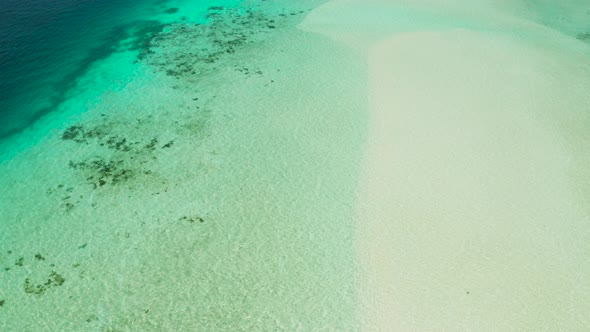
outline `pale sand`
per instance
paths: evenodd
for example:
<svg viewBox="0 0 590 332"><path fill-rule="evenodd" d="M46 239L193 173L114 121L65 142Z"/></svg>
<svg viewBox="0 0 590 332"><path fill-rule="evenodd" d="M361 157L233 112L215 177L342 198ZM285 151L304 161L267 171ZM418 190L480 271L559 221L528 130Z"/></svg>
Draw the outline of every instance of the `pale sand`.
<svg viewBox="0 0 590 332"><path fill-rule="evenodd" d="M587 92L590 82L589 49L581 43L545 28L508 16L501 18L505 22L517 22L524 36L546 35L545 39L526 41L506 33L493 33L447 27L444 31L400 32L411 28L385 19L388 13L394 15L399 8L385 2L333 1L309 15L301 28L326 34L367 53L369 66L369 130L363 182L358 201L358 253L361 264L359 287L364 329L379 331L414 331L447 330L491 331L586 330L590 325L587 314L590 310L590 245L589 173L585 166L589 160L590 96ZM493 19L480 25L494 26ZM501 17L498 11L488 17ZM457 25L465 27L460 16Z"/></svg>

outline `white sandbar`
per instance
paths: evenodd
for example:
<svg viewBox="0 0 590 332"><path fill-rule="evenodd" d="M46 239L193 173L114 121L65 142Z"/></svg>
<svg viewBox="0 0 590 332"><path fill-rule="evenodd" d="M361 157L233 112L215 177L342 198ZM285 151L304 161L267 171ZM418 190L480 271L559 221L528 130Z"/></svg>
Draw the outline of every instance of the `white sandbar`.
<svg viewBox="0 0 590 332"><path fill-rule="evenodd" d="M369 67L369 123L363 180L359 194L357 251L361 267L359 285L364 330L395 331L429 331L585 330L589 327L590 294L589 233L588 183L589 127L590 48L579 41L531 21L503 13L497 2L482 5L435 7L425 0L413 7L402 1L348 1L333 1L311 13L302 28L331 36L366 54ZM447 19L456 14L455 22Z"/></svg>

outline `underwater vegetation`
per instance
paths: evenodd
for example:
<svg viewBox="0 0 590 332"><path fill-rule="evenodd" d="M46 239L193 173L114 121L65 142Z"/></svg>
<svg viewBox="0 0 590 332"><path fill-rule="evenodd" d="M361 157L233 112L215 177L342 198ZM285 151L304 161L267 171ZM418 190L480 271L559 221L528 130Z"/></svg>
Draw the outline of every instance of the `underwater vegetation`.
<svg viewBox="0 0 590 332"><path fill-rule="evenodd" d="M196 81L202 80L205 74L214 72L218 67L218 62L222 60L226 66L246 76L264 76L263 70L249 68L235 63L235 54L269 38L269 33L289 25L302 11L270 15L250 8L227 8L219 6L213 6L209 8L207 16L209 20L207 24L178 23L166 24L156 21L141 21L129 32L133 37L126 40L123 45L129 50L137 52L137 61L142 62L157 71L186 82L185 86L189 87ZM197 121L192 125L185 120L176 127L188 129L189 133L164 140L156 133L151 137L140 134L121 121L110 120L104 113L101 120L90 123L76 123L65 129L60 136L63 141L79 145L77 149L87 146L89 154L69 161L67 167L77 173L82 182L90 185L95 190L129 184L135 181L144 184L157 179L158 175L150 165L161 156L161 149L169 149L175 153L176 140L184 139L195 141L195 131L205 131L207 112L194 105ZM65 212L70 212L82 201L83 195L76 194L76 186L61 184L57 187L48 189L48 194L59 192ZM138 117L136 126L148 126L155 124ZM203 102L194 96L193 101L198 104Z"/></svg>
<svg viewBox="0 0 590 332"><path fill-rule="evenodd" d="M164 13L169 14L173 14L178 12L179 10L179 8L172 7L174 8L168 8L168 9L164 11Z"/></svg>
<svg viewBox="0 0 590 332"><path fill-rule="evenodd" d="M159 115L151 119L131 114L125 119L117 118L124 110L89 120L78 120L62 130L56 138L68 150L77 151L60 162L66 176L43 188L48 198L57 202L55 211L74 219L92 215L104 203L95 197L118 197L117 195L133 195L137 187L153 189L152 195L164 195L169 182L158 166L158 160L163 162L174 154L185 153L181 148L197 145L206 135L211 109L207 108L207 95L203 96L193 89L184 113ZM209 8L209 24L194 24L183 21L171 24L154 21L135 22L135 26L119 32L118 38L123 41L114 48L110 47L96 54L101 57L121 49L138 52L135 61L151 68L154 72L173 77L170 81L187 83L183 87L194 87L194 82L222 67L234 72L237 77L260 77L269 75L245 62L240 53L268 39L295 20L303 11L270 15L250 8L229 8L214 6ZM33 300L51 293L67 297L86 287L94 280L86 274L88 261L79 260L58 262L50 252L32 252L14 253L10 250L7 255L0 255L0 263L4 269L0 272L15 277L20 295ZM207 214L200 211L174 212L160 219L170 221L169 228L184 232L188 228L197 230L212 224ZM88 248L88 239L77 239L73 251ZM12 304L16 299L8 297L0 299L0 310ZM90 313L82 318L87 323L97 322L99 316ZM134 233L126 230L120 232L122 241L133 238ZM178 8L167 8L164 13L173 14L178 12Z"/></svg>
<svg viewBox="0 0 590 332"><path fill-rule="evenodd" d="M63 285L65 279L61 275L54 271L52 271L49 275L45 282L36 283L29 278L26 278L24 282L24 289L25 293L30 294L40 295L44 293L52 287L57 287Z"/></svg>
<svg viewBox="0 0 590 332"><path fill-rule="evenodd" d="M304 13L304 11L286 13L270 16L266 13L249 8L229 9L217 6L209 7L208 20L209 24L176 23L168 25L165 30L154 35L152 39L144 43L144 47L138 56L138 60L143 61L158 71L179 79L197 79L206 73L216 69L219 61L230 58L241 49L265 41L273 30L288 26L293 18ZM248 72L248 68L238 68L248 74L254 73L261 76L261 70Z"/></svg>
<svg viewBox="0 0 590 332"><path fill-rule="evenodd" d="M137 57L139 61L152 51L152 42L156 36L162 33L168 25L156 20L147 20L139 22L128 30L130 30L127 41L122 41L122 45L129 51L140 51Z"/></svg>
<svg viewBox="0 0 590 332"><path fill-rule="evenodd" d="M51 289L57 287L62 286L66 281L62 274L54 270L57 264L46 262L46 255L41 253L33 254L30 260L25 259L25 255L20 255L14 262L14 269L6 265L3 270L4 273L11 273L17 269L21 272L26 271L30 275L23 280L23 289L25 294L34 295L42 295ZM5 255L0 255L0 264L7 264L14 251L8 250ZM0 308L4 306L7 300L3 298L0 302Z"/></svg>
<svg viewBox="0 0 590 332"><path fill-rule="evenodd" d="M67 283L75 284L76 287L88 287L87 283L93 282L96 278L87 276L86 268L90 267L83 259L79 262L75 261L70 263L57 261L55 255L43 252L31 253L24 252L19 255L11 250L3 250L0 256L0 265L5 267L0 273L5 273L7 274L16 273L15 276L24 275L22 281L22 292L23 296L41 297L49 293L59 291L57 290ZM176 220L180 222L185 222L189 224L200 224L205 222L204 218L196 214L179 216ZM7 298L0 298L0 310L11 303L10 294ZM64 296L70 299L78 292L75 287L72 287L73 293L69 290L62 291ZM87 242L73 248L83 252L88 246ZM130 239L130 233L126 231L124 239ZM184 232L187 228L178 228ZM96 319L89 319L88 324ZM175 225L172 219L170 225ZM63 267L71 266L67 269Z"/></svg>
<svg viewBox="0 0 590 332"><path fill-rule="evenodd" d="M92 156L82 160L71 160L68 164L69 168L78 171L84 178L86 182L92 185L94 189L108 185L115 185L126 182L140 175L148 175L153 173L145 166L152 160L158 159L154 153L155 149L165 149L173 146L173 140L161 144L156 136L147 140L141 137L128 137L123 133L114 133L117 124L105 121L96 125L86 125L78 124L68 127L62 134L61 139L83 145L87 145L96 150L101 150L105 152L104 156Z"/></svg>

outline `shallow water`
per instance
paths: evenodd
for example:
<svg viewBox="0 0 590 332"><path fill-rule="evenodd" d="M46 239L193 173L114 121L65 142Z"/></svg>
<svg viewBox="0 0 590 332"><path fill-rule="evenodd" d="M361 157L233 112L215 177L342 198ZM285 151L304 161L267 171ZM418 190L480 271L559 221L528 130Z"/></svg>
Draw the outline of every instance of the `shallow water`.
<svg viewBox="0 0 590 332"><path fill-rule="evenodd" d="M357 239L362 327L372 331L431 331L587 330L590 324L586 313L590 307L590 266L585 258L590 254L589 163L590 94L590 46L580 34L588 28L588 4L536 2L488 1L475 2L422 0L376 1L335 0L309 14L302 26L331 37L369 55L369 132L358 204Z"/></svg>
<svg viewBox="0 0 590 332"><path fill-rule="evenodd" d="M358 260L358 198L366 152L368 69L365 54L322 36L295 29L306 16L325 1L224 1L206 2L189 0L114 2L104 0L84 2L3 2L14 11L2 11L0 76L0 328L11 331L150 330L361 330ZM390 20L395 32L422 30L471 29L531 38L532 46L548 32L555 41L586 55L588 4L571 2L556 5L546 1L481 1L526 22L517 29L503 21L481 21L477 9L452 0L444 10L432 10L438 1L400 1L390 16L367 5L371 21ZM404 318L428 314L448 326L457 326L451 311L439 312L447 298L429 301L430 291L414 293L413 281L432 282L416 263L415 257L444 254L449 247L430 233L416 231L413 238L400 231L387 238L412 249L423 241L441 248L397 252L406 262L400 272L408 283L399 292L422 302L406 302ZM539 117L571 134L563 139L576 157L568 171L579 178L587 177L586 128L588 117L572 99L567 118L539 112ZM565 253L564 266L575 263L588 252L580 243L588 233L584 218L569 221L567 235L575 234L575 241L557 248ZM479 261L480 244L449 233L447 239L475 248L466 261ZM581 95L584 87L554 87L563 95ZM587 202L587 182L580 182L577 200ZM456 307L477 310L463 293ZM584 268L563 278L588 279ZM449 280L444 295L464 287ZM464 227L460 223L442 228L436 235ZM530 36L522 26L540 25ZM443 270L448 266L443 258L433 265ZM585 323L572 314L571 326ZM521 263L535 262L523 254ZM579 282L580 295L588 288ZM506 276L509 290L515 284ZM420 278L411 278L412 267ZM412 223L407 229L423 225Z"/></svg>
<svg viewBox="0 0 590 332"><path fill-rule="evenodd" d="M348 175L358 173L364 118L362 111L363 67L354 54L327 39L297 31L294 27L315 4L311 2L297 4L219 3L214 8L190 1L166 2L178 12L159 14L165 28L144 40L135 36L119 41L115 52L90 64L66 92L63 100L51 111L21 133L6 140L1 179L0 292L0 325L9 330L217 330L354 328L356 321L352 228L356 180ZM339 83L356 76L353 85Z"/></svg>

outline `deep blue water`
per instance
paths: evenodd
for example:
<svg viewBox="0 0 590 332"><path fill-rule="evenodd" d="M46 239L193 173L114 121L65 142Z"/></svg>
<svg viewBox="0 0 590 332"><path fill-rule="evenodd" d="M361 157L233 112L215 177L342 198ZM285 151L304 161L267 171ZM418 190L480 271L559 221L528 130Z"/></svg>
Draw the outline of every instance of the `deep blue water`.
<svg viewBox="0 0 590 332"><path fill-rule="evenodd" d="M0 140L21 131L43 115L55 109L64 99L67 92L73 85L77 77L83 74L94 61L105 58L115 51L117 46L122 39L130 37L134 33L144 35L159 29L159 22L141 20L139 13L144 13L150 10L161 11L166 8L166 1L158 0L0 0Z"/></svg>

